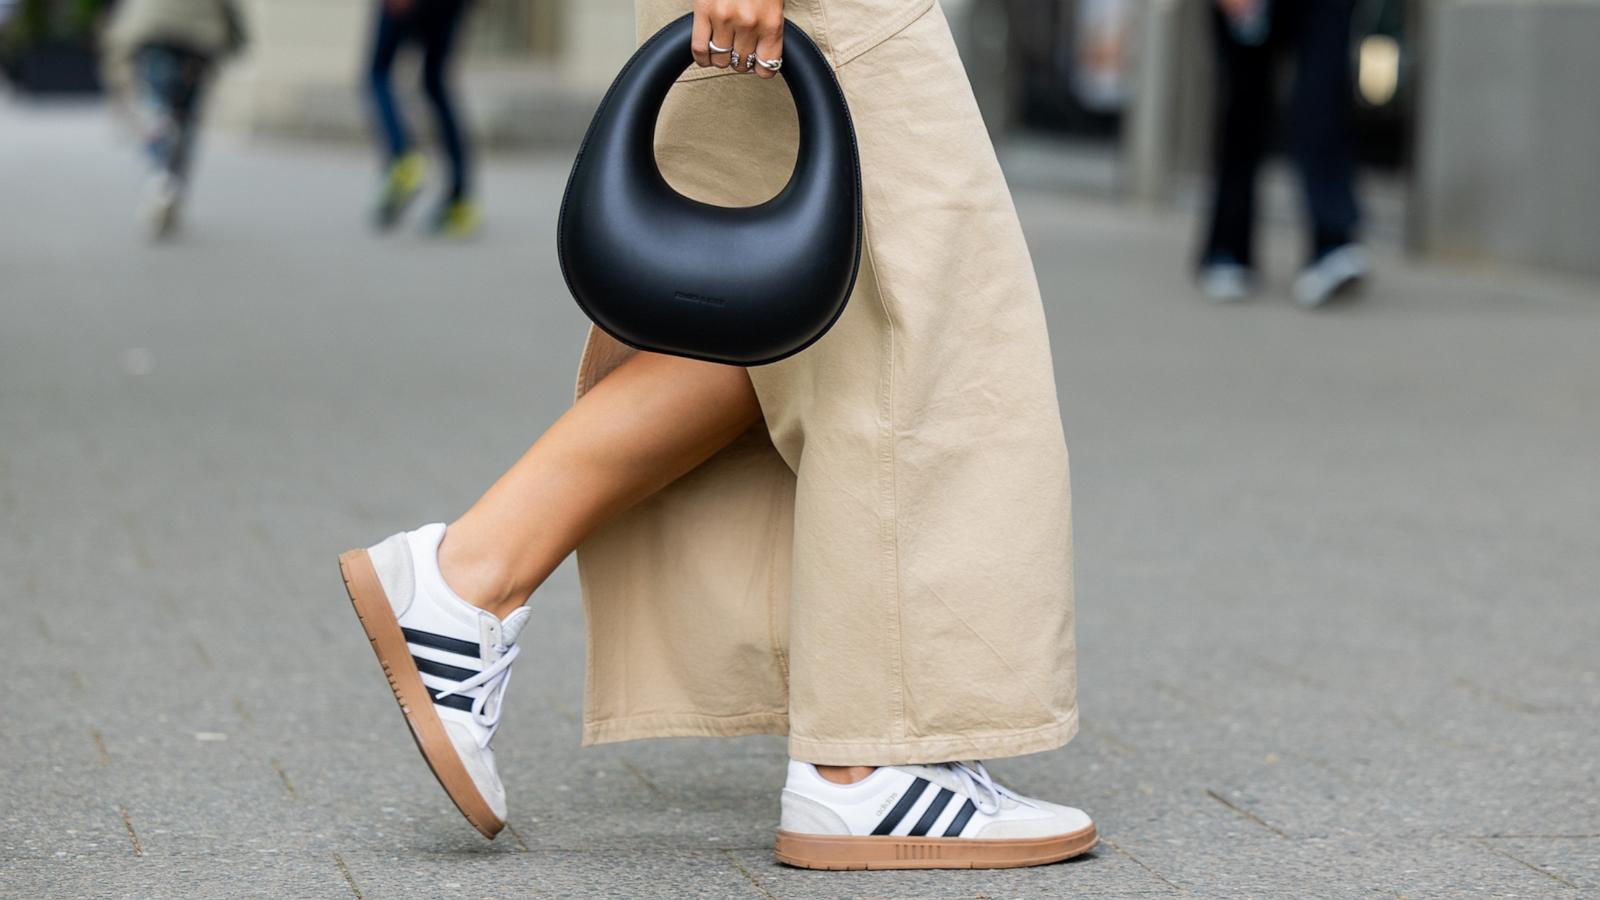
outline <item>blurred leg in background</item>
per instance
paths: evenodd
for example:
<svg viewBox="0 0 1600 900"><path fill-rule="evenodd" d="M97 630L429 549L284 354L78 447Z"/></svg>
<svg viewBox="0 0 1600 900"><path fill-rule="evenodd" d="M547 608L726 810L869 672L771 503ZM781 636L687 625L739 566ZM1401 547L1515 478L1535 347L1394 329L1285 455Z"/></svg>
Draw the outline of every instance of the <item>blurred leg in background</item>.
<svg viewBox="0 0 1600 900"><path fill-rule="evenodd" d="M178 226L199 116L203 88L211 67L209 57L175 45L152 43L141 47L135 55L134 66L138 83L139 101L145 126L146 150L153 168L147 214L153 236L160 238L171 236Z"/></svg>
<svg viewBox="0 0 1600 900"><path fill-rule="evenodd" d="M384 155L385 174L374 218L375 224L384 231L396 225L420 189L424 172L424 159L414 148L392 87L392 70L400 49L409 40L414 14L412 4L428 0L380 0L373 37L368 76L368 86Z"/></svg>
<svg viewBox="0 0 1600 900"><path fill-rule="evenodd" d="M1355 192L1349 121L1353 72L1351 45L1353 0L1300 0L1280 5L1286 30L1291 30L1297 51L1297 68L1291 103L1291 149L1303 180L1310 226L1308 263L1294 283L1295 301L1308 308L1320 305L1368 274L1370 267L1365 250L1355 243L1360 216Z"/></svg>
<svg viewBox="0 0 1600 900"><path fill-rule="evenodd" d="M1296 71L1290 111L1290 148L1304 183L1311 249L1292 290L1297 304L1318 307L1366 276L1370 268L1366 253L1354 240L1359 219L1349 132L1352 70L1351 47L1352 0L1216 0L1213 13L1218 79L1213 198L1208 232L1200 260L1200 288L1210 299L1221 301L1243 299L1253 291L1256 281L1253 241L1258 170L1274 136L1275 74L1282 52L1293 53Z"/></svg>
<svg viewBox="0 0 1600 900"><path fill-rule="evenodd" d="M1255 24L1259 32L1240 27L1248 15L1268 16L1264 0L1257 0L1256 10L1213 8L1213 31L1216 48L1217 92L1211 216L1200 260L1200 288L1211 300L1224 301L1243 299L1253 291L1255 282L1253 247L1257 173L1272 130L1276 47L1281 35L1270 33L1264 21Z"/></svg>
<svg viewBox="0 0 1600 900"><path fill-rule="evenodd" d="M439 140L450 164L449 190L432 220L432 227L437 233L458 237L471 235L477 228L479 214L470 194L471 157L449 83L449 72L457 37L469 0L416 0L424 4L418 9L417 34L423 50L422 86L433 110Z"/></svg>

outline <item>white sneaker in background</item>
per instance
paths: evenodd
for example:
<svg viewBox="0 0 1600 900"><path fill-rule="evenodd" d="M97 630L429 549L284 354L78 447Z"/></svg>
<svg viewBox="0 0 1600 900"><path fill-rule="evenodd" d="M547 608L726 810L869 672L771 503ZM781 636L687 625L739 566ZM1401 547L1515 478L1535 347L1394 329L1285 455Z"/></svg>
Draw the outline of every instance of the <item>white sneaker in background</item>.
<svg viewBox="0 0 1600 900"><path fill-rule="evenodd" d="M152 240L164 240L175 235L179 227L183 189L180 180L167 173L158 173L150 176L146 186L146 195L141 216Z"/></svg>
<svg viewBox="0 0 1600 900"><path fill-rule="evenodd" d="M864 780L844 786L824 779L811 764L791 760L781 802L781 819L776 848L778 861L805 868L830 869L949 868L994 868L1038 865L1062 860L1085 853L1097 844L1096 826L1083 811L1020 796L994 782L980 762L880 767Z"/></svg>
<svg viewBox="0 0 1600 900"><path fill-rule="evenodd" d="M520 650L514 643L532 612L524 606L504 621L462 600L446 585L438 569L437 552L446 530L442 523L395 535L370 549L350 551L340 556L340 565L351 600L422 754L455 805L482 834L493 839L506 822L506 802L490 743L498 727L512 665Z"/></svg>
<svg viewBox="0 0 1600 900"><path fill-rule="evenodd" d="M1346 244L1325 253L1302 270L1293 285L1293 299L1300 307L1309 309L1319 307L1367 277L1371 270L1370 258L1365 248L1356 244Z"/></svg>
<svg viewBox="0 0 1600 900"><path fill-rule="evenodd" d="M1254 293L1255 287L1254 274L1249 267L1234 262L1214 262L1203 265L1198 276L1198 285L1203 295L1209 300L1220 303L1240 301L1246 299Z"/></svg>

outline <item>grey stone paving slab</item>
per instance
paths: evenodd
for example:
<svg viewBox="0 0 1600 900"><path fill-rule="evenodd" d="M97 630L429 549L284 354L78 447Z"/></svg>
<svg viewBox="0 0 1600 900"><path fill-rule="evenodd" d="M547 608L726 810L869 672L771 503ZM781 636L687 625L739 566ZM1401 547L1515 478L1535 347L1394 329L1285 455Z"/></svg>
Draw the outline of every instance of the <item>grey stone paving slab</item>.
<svg viewBox="0 0 1600 900"><path fill-rule="evenodd" d="M1088 808L1108 839L1090 858L1041 870L953 873L812 873L780 867L769 854L785 757L781 738L673 741L579 749L584 646L576 573L569 563L541 591L497 746L512 801L511 831L486 843L454 812L418 757L343 596L332 559L340 549L459 512L568 404L583 320L563 290L552 250L562 159L491 159L485 173L488 230L474 244L441 247L408 232L380 241L361 230L371 163L360 149L208 139L187 236L152 249L131 228L138 173L94 109L0 107L0 642L9 664L0 717L0 896L216 897L605 896L827 897L1286 896L1575 896L1600 892L1600 553L1600 353L1600 287L1535 272L1418 267L1384 251L1367 301L1308 316L1281 299L1296 260L1294 235L1269 235L1267 295L1231 309L1199 304L1185 285L1191 223L1038 193L1017 196L1044 287L1075 477L1082 734L1063 751L993 763L1017 789Z"/></svg>

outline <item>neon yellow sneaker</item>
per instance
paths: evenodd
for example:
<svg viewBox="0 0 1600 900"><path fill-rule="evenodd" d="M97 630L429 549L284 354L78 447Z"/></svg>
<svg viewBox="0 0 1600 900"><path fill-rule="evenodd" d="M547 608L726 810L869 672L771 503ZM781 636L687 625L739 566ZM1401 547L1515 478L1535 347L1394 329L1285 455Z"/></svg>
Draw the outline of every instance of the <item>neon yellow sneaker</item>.
<svg viewBox="0 0 1600 900"><path fill-rule="evenodd" d="M480 227L481 215L477 204L469 199L448 202L440 208L434 219L432 229L436 236L451 238L469 238L476 234Z"/></svg>
<svg viewBox="0 0 1600 900"><path fill-rule="evenodd" d="M425 170L425 159L420 153L413 151L403 155L390 164L384 179L375 215L375 223L381 230L388 230L398 223L408 206L421 189Z"/></svg>

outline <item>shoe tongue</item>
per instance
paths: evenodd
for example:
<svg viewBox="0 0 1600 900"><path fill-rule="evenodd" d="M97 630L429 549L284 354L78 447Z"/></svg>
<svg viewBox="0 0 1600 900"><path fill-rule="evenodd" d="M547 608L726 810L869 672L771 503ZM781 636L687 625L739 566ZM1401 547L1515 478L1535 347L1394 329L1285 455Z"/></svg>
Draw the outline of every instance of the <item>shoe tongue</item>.
<svg viewBox="0 0 1600 900"><path fill-rule="evenodd" d="M896 768L927 780L940 787L946 788L963 797L970 796L964 779L958 777L949 765L903 765ZM1001 794L1000 803L1001 809L1008 809L1017 805L1014 800Z"/></svg>
<svg viewBox="0 0 1600 900"><path fill-rule="evenodd" d="M508 647L516 641L521 631L531 617L531 608L523 606L501 622L501 640Z"/></svg>
<svg viewBox="0 0 1600 900"><path fill-rule="evenodd" d="M965 786L947 766L914 765L903 765L895 767L914 776L923 778L940 787L949 789L958 794L965 794Z"/></svg>

